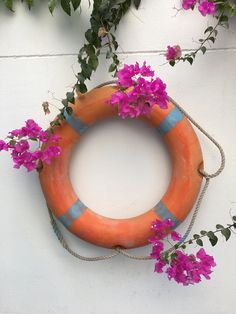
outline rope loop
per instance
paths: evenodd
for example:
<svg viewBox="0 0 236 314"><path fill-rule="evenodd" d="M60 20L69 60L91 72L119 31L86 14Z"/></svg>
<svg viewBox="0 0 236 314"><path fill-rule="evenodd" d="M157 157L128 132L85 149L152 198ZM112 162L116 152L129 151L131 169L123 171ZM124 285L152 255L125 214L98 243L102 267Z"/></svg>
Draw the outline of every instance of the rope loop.
<svg viewBox="0 0 236 314"><path fill-rule="evenodd" d="M198 130L202 133L216 146L220 153L221 158L221 162L219 168L213 173L209 173L202 169L202 164L199 166L198 171L201 176L205 178L205 183L201 191L196 204L191 220L187 229L183 237L178 243L179 244L183 243L189 235L191 231L198 214L201 205L205 194L209 185L211 179L217 177L223 170L225 166L225 154L223 149L219 143L198 124L179 104L170 97L168 98ZM120 247L115 247L111 253L111 254L99 256L91 257L86 257L77 253L71 249L61 232L50 208L48 208L49 215L52 227L59 241L64 249L69 253L75 257L80 260L87 261L96 261L107 260L117 256L118 255L122 255L128 258L135 260L151 260L150 255L144 256L139 256L131 254L127 250ZM100 84L94 88L99 88L116 83L117 82L113 80ZM172 249L169 249L164 252L168 252Z"/></svg>

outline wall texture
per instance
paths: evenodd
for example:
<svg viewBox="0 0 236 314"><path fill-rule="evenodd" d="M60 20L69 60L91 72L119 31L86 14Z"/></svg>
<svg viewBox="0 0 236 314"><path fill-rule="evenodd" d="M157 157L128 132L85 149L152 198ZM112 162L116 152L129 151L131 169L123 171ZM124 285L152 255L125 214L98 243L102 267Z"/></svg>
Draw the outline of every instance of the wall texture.
<svg viewBox="0 0 236 314"><path fill-rule="evenodd" d="M121 257L109 261L93 263L84 263L67 254L58 243L51 229L43 196L35 173L30 174L12 169L9 157L2 153L0 157L0 206L1 210L0 229L0 313L23 314L72 314L76 313L93 314L139 314L164 312L168 314L236 314L235 294L236 256L235 236L226 244L223 239L215 249L208 247L208 251L215 256L217 264L211 280L192 287L183 287L168 281L165 277L153 274L153 263L132 261ZM217 223L230 223L230 209L236 213L236 148L235 143L236 125L235 121L236 111L235 75L236 71L236 20L232 21L230 31L221 30L216 44L203 56L199 56L193 66L180 64L174 68L164 65L164 58L160 55L168 44L179 44L186 49L191 49L195 46L194 39L201 35L210 20L190 12L181 12L176 16L172 6L179 5L179 1L153 1L143 0L139 11L131 10L118 30L118 36L121 44L120 57L126 63L147 60L167 83L169 94L179 102L208 131L224 146L227 159L226 169L221 176L213 180L192 232L213 227ZM0 109L0 138L4 138L8 131L22 124L30 116L46 127L49 121L41 109L42 102L47 99L55 104L75 81L73 71L77 71L76 54L83 41L83 35L88 23L86 18L90 10L85 0L82 15L75 14L70 19L58 9L53 18L42 5L30 13L20 4L16 7L17 14L8 13L0 4ZM71 176L76 190L84 202L99 212L111 217L127 217L143 212L158 202L168 183L170 175L168 155L162 143L149 128L141 124L128 121L113 120L101 124L89 130L75 153L72 163ZM212 171L217 168L219 161L217 150L198 132L203 149L206 169ZM85 255L100 255L107 251L81 241L63 230L72 247ZM90 87L110 78L106 70L107 62L103 59L99 70L90 83ZM138 254L148 254L149 247L133 251ZM178 229L183 232L187 228L189 217Z"/></svg>

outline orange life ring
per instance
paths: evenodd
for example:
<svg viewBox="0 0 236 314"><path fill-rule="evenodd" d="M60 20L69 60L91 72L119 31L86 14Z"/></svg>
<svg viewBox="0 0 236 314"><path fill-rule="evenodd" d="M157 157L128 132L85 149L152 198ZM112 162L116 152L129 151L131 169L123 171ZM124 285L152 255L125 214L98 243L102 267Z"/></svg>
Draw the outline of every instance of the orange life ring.
<svg viewBox="0 0 236 314"><path fill-rule="evenodd" d="M168 109L160 109L159 106L154 106L151 111L150 117L144 119L161 133L169 149L173 164L171 181L166 193L158 204L144 214L128 219L111 219L97 214L83 204L74 191L69 178L69 163L73 148L80 138L81 134L91 125L102 119L117 115L117 110L108 105L107 101L117 89L112 86L95 89L77 98L73 106L74 112L73 116L67 116L60 127L55 127L55 133L61 137L60 144L62 148L62 155L52 161L51 165L45 165L39 175L41 184L48 206L65 227L78 237L96 245L109 248L120 246L126 248L133 248L146 245L152 233L150 229L151 222L157 219L171 218L175 223L175 227L185 218L193 206L200 189L202 178L197 171L203 164L202 154L198 139L191 125L185 116L169 101Z"/></svg>

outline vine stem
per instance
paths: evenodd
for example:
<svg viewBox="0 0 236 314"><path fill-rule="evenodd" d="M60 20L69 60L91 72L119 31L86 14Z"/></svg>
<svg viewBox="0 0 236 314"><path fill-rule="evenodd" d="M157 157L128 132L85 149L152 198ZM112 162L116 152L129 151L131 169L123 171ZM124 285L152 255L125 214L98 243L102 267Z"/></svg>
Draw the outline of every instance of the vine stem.
<svg viewBox="0 0 236 314"><path fill-rule="evenodd" d="M180 248L186 245L187 244L192 244L194 240L195 242L199 239L201 239L207 236L208 232L205 233L207 234L202 235L197 238L193 238L186 241L181 244L178 248ZM222 230L231 229L233 227L235 228L236 227L236 223L232 223L234 224L228 225L228 227L218 229L214 231L210 231L214 234L215 234L222 231ZM171 251L175 250L177 249L173 246L171 249Z"/></svg>

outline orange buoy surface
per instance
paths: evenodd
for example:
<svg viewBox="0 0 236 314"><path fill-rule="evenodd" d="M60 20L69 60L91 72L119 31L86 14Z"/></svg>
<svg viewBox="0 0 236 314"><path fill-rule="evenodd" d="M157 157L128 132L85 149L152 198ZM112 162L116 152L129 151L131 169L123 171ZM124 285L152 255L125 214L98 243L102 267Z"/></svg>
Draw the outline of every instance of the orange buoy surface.
<svg viewBox="0 0 236 314"><path fill-rule="evenodd" d="M110 248L118 246L126 248L134 248L148 244L148 238L152 235L151 224L153 220L169 218L173 220L176 226L183 221L193 206L200 190L202 178L197 171L203 164L202 153L198 139L191 125L185 116L170 101L167 109L161 109L157 106L152 107L150 117L145 117L145 121L151 124L160 133L168 147L172 160L172 178L166 193L157 205L142 215L126 219L112 219L97 214L86 206L77 196L72 186L69 175L70 158L74 147L78 142L84 131L91 125L102 119L117 116L117 110L106 103L117 88L112 86L95 89L78 97L73 107L74 111L72 116L66 115L66 121L62 122L61 126L54 128L55 133L61 137L59 145L62 149L62 155L52 161L51 165L44 164L39 176L43 192L48 206L65 227L74 234L84 240L99 246Z"/></svg>

